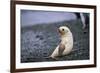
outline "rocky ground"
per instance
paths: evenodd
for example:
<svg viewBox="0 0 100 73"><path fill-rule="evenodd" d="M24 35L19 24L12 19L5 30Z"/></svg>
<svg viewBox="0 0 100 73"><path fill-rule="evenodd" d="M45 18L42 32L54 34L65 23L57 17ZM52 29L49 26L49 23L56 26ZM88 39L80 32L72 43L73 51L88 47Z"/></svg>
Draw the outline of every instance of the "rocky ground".
<svg viewBox="0 0 100 73"><path fill-rule="evenodd" d="M52 61L57 61L47 57L54 51L54 50L59 43L60 41L59 37L59 33L57 32L57 28L60 26L65 25L69 27L73 34L74 40L74 45L73 49L71 53L65 56L59 58L58 61L74 60L84 60L89 59L89 28L88 28L84 30L82 29L82 25L80 21L81 20L74 20L70 21L66 21L53 23L43 24L37 24L32 26L22 27L21 30L21 61L22 63L31 62L37 62Z"/></svg>

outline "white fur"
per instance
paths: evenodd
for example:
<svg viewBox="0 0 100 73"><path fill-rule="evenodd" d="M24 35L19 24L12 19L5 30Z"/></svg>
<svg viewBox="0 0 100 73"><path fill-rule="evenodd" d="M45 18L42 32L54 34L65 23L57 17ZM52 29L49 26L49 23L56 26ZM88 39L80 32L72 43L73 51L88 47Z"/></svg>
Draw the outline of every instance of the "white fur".
<svg viewBox="0 0 100 73"><path fill-rule="evenodd" d="M84 29L86 26L85 21L86 23L84 15L82 14L84 13L80 13L80 15L83 26L82 28Z"/></svg>
<svg viewBox="0 0 100 73"><path fill-rule="evenodd" d="M62 26L58 29L62 32L63 32L62 29L66 30L65 31L64 34L60 34L61 36L61 42L59 42L65 45L65 49L62 54L62 55L66 55L70 53L73 47L73 36L71 32L68 27L64 26ZM50 57L54 58L58 56L59 55L58 51L59 45L58 45L51 55Z"/></svg>

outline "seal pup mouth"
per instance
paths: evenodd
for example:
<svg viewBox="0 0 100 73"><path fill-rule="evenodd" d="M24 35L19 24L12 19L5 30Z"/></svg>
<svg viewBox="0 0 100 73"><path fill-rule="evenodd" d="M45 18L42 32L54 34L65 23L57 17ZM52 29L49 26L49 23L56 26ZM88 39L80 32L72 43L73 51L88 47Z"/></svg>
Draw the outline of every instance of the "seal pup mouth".
<svg viewBox="0 0 100 73"><path fill-rule="evenodd" d="M58 29L58 33L59 31L60 35L64 35L64 33L59 27Z"/></svg>

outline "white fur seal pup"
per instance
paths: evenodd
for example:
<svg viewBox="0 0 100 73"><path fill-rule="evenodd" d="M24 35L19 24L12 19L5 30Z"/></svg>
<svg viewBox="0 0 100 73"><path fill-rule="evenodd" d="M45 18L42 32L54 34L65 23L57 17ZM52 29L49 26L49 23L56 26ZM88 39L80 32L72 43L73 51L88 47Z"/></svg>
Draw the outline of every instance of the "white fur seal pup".
<svg viewBox="0 0 100 73"><path fill-rule="evenodd" d="M58 32L59 30L61 42L60 43L53 52L50 56L51 58L56 59L56 57L65 55L69 54L72 50L73 46L73 36L69 28L65 26L61 26L60 28L59 26Z"/></svg>

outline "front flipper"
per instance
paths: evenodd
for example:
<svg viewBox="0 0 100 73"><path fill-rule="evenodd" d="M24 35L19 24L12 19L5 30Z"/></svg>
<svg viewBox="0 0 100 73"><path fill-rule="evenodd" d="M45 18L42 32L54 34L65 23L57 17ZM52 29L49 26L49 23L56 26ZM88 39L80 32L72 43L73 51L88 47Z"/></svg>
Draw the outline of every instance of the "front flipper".
<svg viewBox="0 0 100 73"><path fill-rule="evenodd" d="M65 45L60 43L59 45L58 52L59 55L57 56L62 56L62 52L63 53L65 49Z"/></svg>

